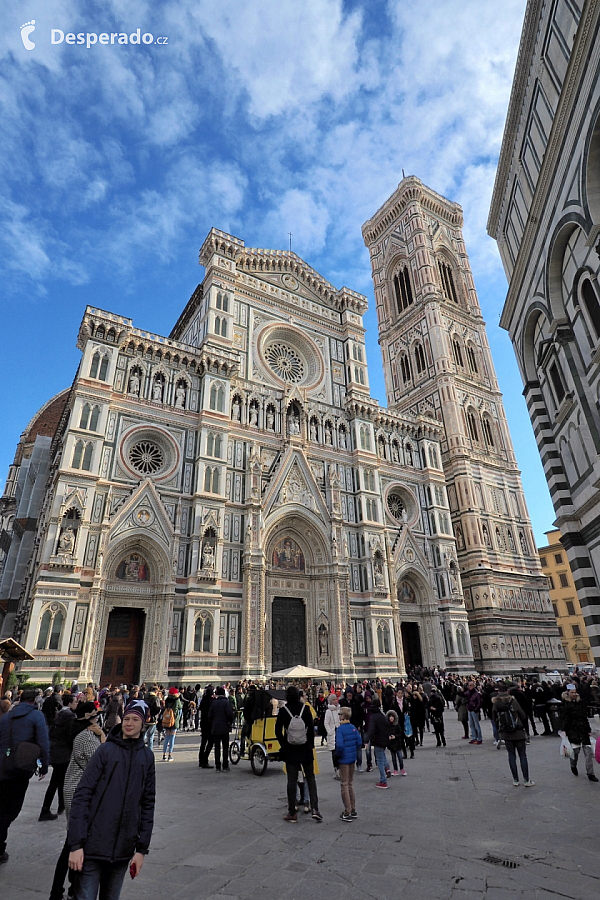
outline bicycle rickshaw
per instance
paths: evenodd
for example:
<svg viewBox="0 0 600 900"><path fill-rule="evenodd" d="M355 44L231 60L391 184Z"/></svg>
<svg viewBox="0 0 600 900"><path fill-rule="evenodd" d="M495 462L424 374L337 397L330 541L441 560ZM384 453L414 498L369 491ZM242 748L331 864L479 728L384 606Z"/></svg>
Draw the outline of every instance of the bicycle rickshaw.
<svg viewBox="0 0 600 900"><path fill-rule="evenodd" d="M252 724L250 736L246 738L245 753L241 755L241 732L243 720L242 710L236 712L235 729L235 736L229 747L229 758L232 765L237 765L240 760L249 760L254 774L258 776L264 775L270 762L280 762L280 745L275 734L276 715L268 715L263 718L255 720ZM268 692L275 700L285 700L285 691L272 689Z"/></svg>

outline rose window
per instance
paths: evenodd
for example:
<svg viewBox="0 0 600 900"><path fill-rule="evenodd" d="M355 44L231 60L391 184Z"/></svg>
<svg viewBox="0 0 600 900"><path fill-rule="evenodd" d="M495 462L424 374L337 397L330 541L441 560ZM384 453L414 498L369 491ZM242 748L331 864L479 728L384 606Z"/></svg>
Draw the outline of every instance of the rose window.
<svg viewBox="0 0 600 900"><path fill-rule="evenodd" d="M148 440L140 440L131 446L128 456L130 464L135 470L145 475L158 473L164 464L164 455L163 451L155 442Z"/></svg>
<svg viewBox="0 0 600 900"><path fill-rule="evenodd" d="M402 521L402 516L405 506L403 499L397 493L389 493L387 500L388 509L393 518L399 521Z"/></svg>
<svg viewBox="0 0 600 900"><path fill-rule="evenodd" d="M295 349L285 343L277 342L267 346L264 352L265 359L270 367L279 378L289 383L299 383L303 379L305 371L305 366L303 361Z"/></svg>

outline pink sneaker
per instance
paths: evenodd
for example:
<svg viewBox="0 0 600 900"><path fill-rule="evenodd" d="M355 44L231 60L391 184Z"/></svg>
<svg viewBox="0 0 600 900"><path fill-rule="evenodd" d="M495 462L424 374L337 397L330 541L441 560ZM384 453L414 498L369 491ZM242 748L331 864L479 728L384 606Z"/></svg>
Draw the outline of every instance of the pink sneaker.
<svg viewBox="0 0 600 900"><path fill-rule="evenodd" d="M401 776L407 776L407 771L404 769L400 772Z"/></svg>
<svg viewBox="0 0 600 900"><path fill-rule="evenodd" d="M392 774L394 775L392 776L398 776L398 774L399 774L397 770L394 770Z"/></svg>

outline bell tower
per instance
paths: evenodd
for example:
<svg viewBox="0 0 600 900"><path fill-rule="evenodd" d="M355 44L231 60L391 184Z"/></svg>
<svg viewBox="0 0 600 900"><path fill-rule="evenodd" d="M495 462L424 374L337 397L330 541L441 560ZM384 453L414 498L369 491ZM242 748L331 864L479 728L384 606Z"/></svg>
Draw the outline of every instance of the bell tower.
<svg viewBox="0 0 600 900"><path fill-rule="evenodd" d="M394 193L361 229L370 254L388 405L392 411L430 416L444 425L443 466L476 667L484 673L515 671L543 664L553 668L565 661L544 577L541 571L516 461L463 237L461 207L436 193L413 176L404 178ZM438 534L441 521L432 498L424 497L423 516L430 535Z"/></svg>

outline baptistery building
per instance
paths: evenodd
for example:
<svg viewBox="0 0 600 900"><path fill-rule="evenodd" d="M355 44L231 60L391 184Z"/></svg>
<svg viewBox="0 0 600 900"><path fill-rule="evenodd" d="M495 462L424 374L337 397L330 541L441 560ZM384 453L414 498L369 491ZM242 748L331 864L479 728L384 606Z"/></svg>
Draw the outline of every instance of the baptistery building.
<svg viewBox="0 0 600 900"><path fill-rule="evenodd" d="M396 676L416 665L440 665L454 671L502 671L555 663L563 655L533 539L462 238L460 208L409 177L363 230L371 253L389 407L371 398L363 326L366 298L350 289L334 287L293 252L248 248L242 240L212 228L199 252L205 275L167 337L151 333L118 312L86 307L78 334L81 362L70 389L53 405L61 411L53 436L24 435L0 505L2 519L0 601L3 614L2 636L15 636L35 658L22 666L38 681L58 669L83 681L181 683L264 675L299 663L343 677ZM19 473L36 452L44 464L35 482Z"/></svg>

